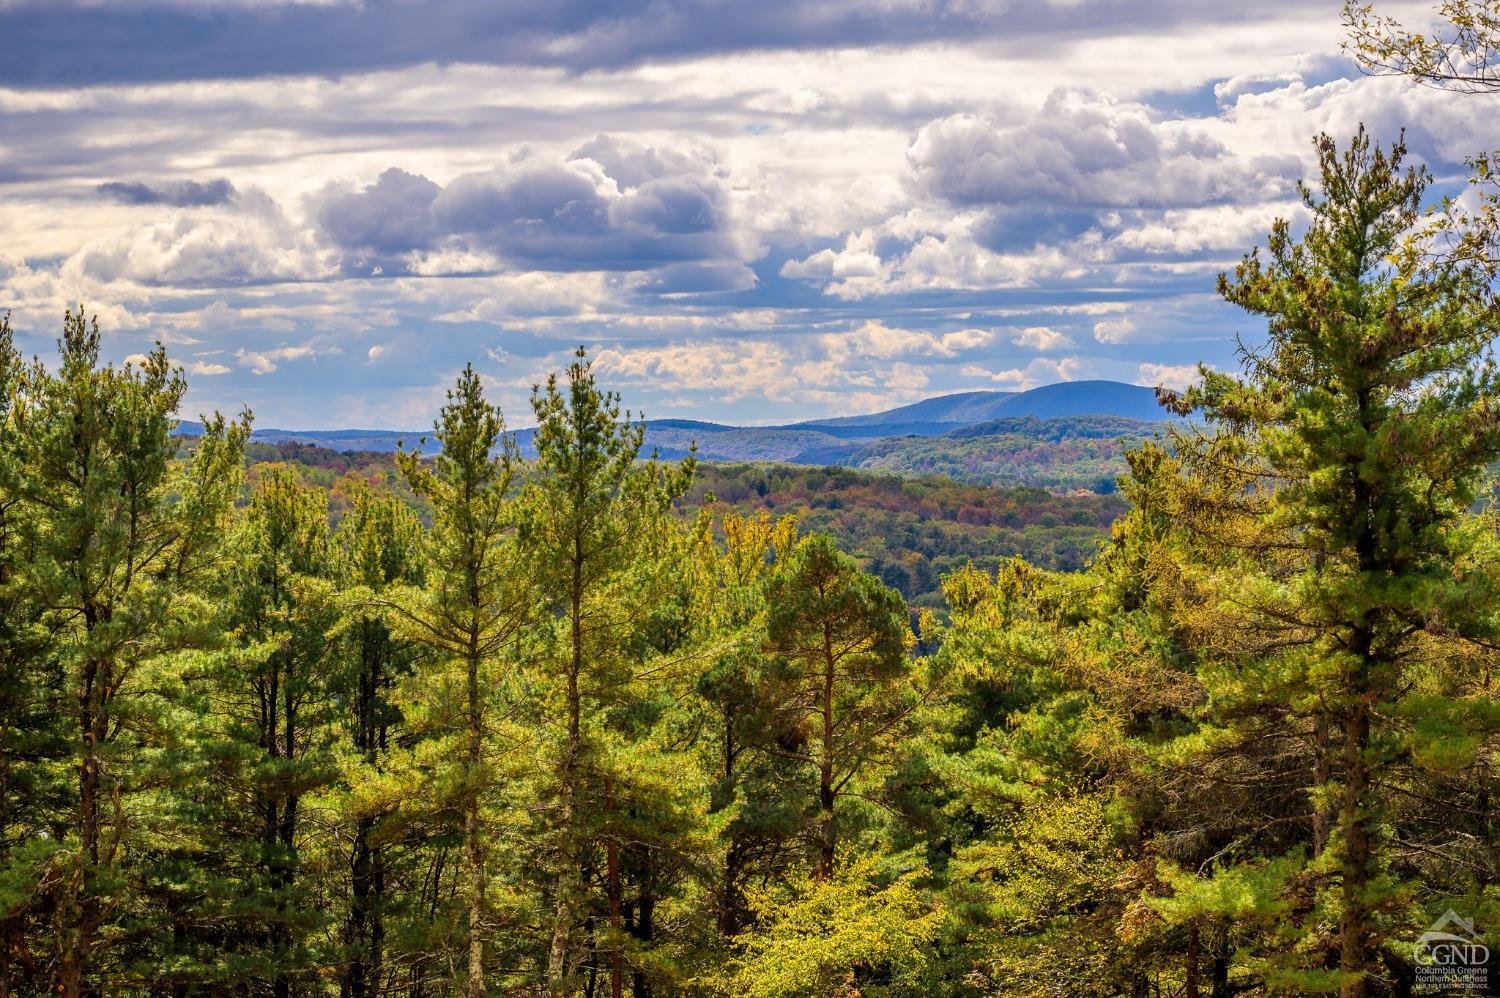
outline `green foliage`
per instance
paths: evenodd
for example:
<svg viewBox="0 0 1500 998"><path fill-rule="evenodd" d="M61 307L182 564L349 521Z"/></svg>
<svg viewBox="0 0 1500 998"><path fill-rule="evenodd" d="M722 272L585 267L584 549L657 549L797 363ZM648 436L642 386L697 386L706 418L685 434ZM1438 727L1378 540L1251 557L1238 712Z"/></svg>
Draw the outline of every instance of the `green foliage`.
<svg viewBox="0 0 1500 998"><path fill-rule="evenodd" d="M930 946L938 934L944 915L940 904L918 886L920 870L893 879L882 876L874 860L864 859L848 863L828 879L799 878L782 888L754 893L751 904L762 929L745 939L743 954L731 964L726 974L706 980L712 992L760 998L779 996L921 995L927 993L924 981L935 955Z"/></svg>

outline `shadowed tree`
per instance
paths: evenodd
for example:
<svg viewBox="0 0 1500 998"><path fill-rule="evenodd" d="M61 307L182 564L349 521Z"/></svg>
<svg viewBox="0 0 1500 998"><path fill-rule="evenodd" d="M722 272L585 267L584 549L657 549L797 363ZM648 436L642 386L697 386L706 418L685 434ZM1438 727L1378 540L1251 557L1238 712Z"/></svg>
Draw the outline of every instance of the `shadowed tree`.
<svg viewBox="0 0 1500 998"><path fill-rule="evenodd" d="M804 734L802 747L777 749L778 754L804 763L816 771L816 870L820 880L833 874L837 847L836 805L869 759L883 748L917 703L906 683L911 669L907 651L912 635L905 605L898 594L864 572L825 535L811 535L798 544L783 567L768 582L767 652L776 660L777 711Z"/></svg>

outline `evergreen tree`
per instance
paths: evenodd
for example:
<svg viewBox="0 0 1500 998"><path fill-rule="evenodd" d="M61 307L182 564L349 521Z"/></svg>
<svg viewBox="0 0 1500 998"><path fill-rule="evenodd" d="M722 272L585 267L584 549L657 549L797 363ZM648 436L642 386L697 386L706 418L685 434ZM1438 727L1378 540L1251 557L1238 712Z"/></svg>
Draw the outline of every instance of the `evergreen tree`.
<svg viewBox="0 0 1500 998"><path fill-rule="evenodd" d="M431 648L430 666L408 678L414 689L406 703L422 703L424 716L413 719L435 743L424 748L428 761L442 757L443 766L425 774L430 807L453 815L462 831L463 893L466 901L467 947L466 993L475 998L487 993L485 943L495 930L490 911L488 848L493 834L485 807L499 777L492 758L500 720L514 706L506 675L496 668L515 664L515 641L534 608L535 591L521 565L513 535L514 510L508 494L516 472L515 452L499 410L485 399L479 377L469 365L459 377L434 427L441 451L430 463L409 450L398 455L400 467L414 491L433 505L433 526L427 538L423 588L393 588L382 601L399 636Z"/></svg>
<svg viewBox="0 0 1500 998"><path fill-rule="evenodd" d="M69 998L119 986L112 946L130 933L118 923L144 917L133 884L136 836L144 819L140 801L149 780L141 748L159 737L138 688L141 670L159 656L216 640L202 628L215 614L205 611L203 583L213 574L228 512L237 488L248 419L232 424L210 418L190 460L174 464L177 447L171 437L186 384L158 345L140 365L100 366L100 329L80 312L65 315L56 374L33 362L16 379L5 448L25 472L5 484L28 525L26 585L41 615L57 665L57 700L70 731L66 764L74 773L74 782L54 831L55 851L43 880L55 912L51 989Z"/></svg>
<svg viewBox="0 0 1500 998"><path fill-rule="evenodd" d="M527 487L521 536L543 596L556 615L560 631L549 641L560 682L562 733L557 742L556 813L552 823L556 877L546 979L554 990L568 989L587 952L578 929L588 921L587 881L595 846L603 846L612 996L622 993L622 961L618 934L622 927L622 885L619 855L620 788L610 755L621 733L607 721L607 710L627 696L634 676L630 644L661 593L677 588L663 551L672 504L686 492L694 469L691 457L674 470L651 462L637 465L645 427L620 414L618 397L600 390L581 347L561 383L555 375L533 392L532 407L537 420L535 478Z"/></svg>
<svg viewBox="0 0 1500 998"><path fill-rule="evenodd" d="M363 607L355 611L344 635L347 669L339 687L349 706L345 721L356 783L364 772L377 779L386 765L402 718L391 693L397 679L410 674L416 649L393 635L382 615ZM352 797L338 802L349 823L352 842L348 863L349 902L343 940L346 952L341 991L350 998L365 998L380 993L384 966L386 913L389 906L387 850L376 831L385 814L362 806ZM352 509L340 524L337 540L344 578L351 590L377 597L397 584L420 585L421 526L415 515L394 498L361 488L355 495Z"/></svg>
<svg viewBox="0 0 1500 998"><path fill-rule="evenodd" d="M766 655L766 579L784 562L796 543L796 522L789 517L773 523L767 514L746 518L727 512L722 518L723 548L709 544L700 564L702 597L697 611L707 636L718 635L724 646L697 680L696 689L706 715L705 766L712 778L710 810L719 823L723 854L715 888L717 929L725 938L735 936L751 919L745 887L754 877L764 881L782 876L794 866L804 802L795 791L797 761L786 758L777 751L797 746L800 732L775 706L774 660Z"/></svg>
<svg viewBox="0 0 1500 998"><path fill-rule="evenodd" d="M332 555L326 494L301 483L291 469L272 467L260 472L244 521L241 570L236 574L237 622L243 650L224 679L224 702L229 708L227 736L243 739L249 745L240 774L250 806L242 833L253 846L253 882L262 908L266 940L254 955L278 997L291 994L296 975L314 961L306 946L320 923L310 884L303 882L304 797L334 779L329 691L334 688L335 648L329 632L338 618L331 588Z"/></svg>
<svg viewBox="0 0 1500 998"><path fill-rule="evenodd" d="M1318 141L1322 189L1303 191L1312 224L1299 240L1284 221L1272 230L1266 259L1254 252L1219 285L1226 299L1269 321L1267 346L1246 353L1244 377L1205 372L1205 382L1175 403L1181 411L1199 410L1224 433L1240 436L1265 484L1263 522L1292 536L1306 557L1288 573L1259 572L1232 589L1250 627L1276 633L1284 646L1300 648L1301 686L1315 702L1332 747L1326 787L1312 803L1320 809L1326 791L1339 890L1337 980L1344 998L1359 998L1385 989L1382 951L1409 898L1392 866L1389 785L1400 763L1423 754L1428 711L1465 710L1465 727L1488 729L1487 716L1430 694L1431 638L1474 619L1465 609L1488 588L1483 573L1463 571L1477 544L1466 515L1486 467L1500 455L1496 373L1487 356L1498 314L1485 271L1466 256L1444 255L1415 235L1428 176L1420 169L1401 170L1406 148L1378 149L1362 130L1341 154L1326 136Z"/></svg>
<svg viewBox="0 0 1500 998"><path fill-rule="evenodd" d="M67 830L60 820L71 794L63 761L69 754L61 671L49 651L50 637L30 584L28 568L35 561L37 536L32 520L36 513L22 501L26 468L17 450L13 416L15 394L23 369L7 316L0 316L0 994L45 990L50 946L49 904L55 903L55 879L47 875Z"/></svg>
<svg viewBox="0 0 1500 998"><path fill-rule="evenodd" d="M800 542L768 584L767 650L776 660L777 709L800 734L802 745L777 751L809 767L816 775L816 819L813 831L818 878L827 880L834 872L838 838L837 805L840 798L855 791L851 784L871 758L888 746L917 703L914 690L908 686L910 667L907 651L913 637L901 596L861 570L824 535L811 535Z"/></svg>

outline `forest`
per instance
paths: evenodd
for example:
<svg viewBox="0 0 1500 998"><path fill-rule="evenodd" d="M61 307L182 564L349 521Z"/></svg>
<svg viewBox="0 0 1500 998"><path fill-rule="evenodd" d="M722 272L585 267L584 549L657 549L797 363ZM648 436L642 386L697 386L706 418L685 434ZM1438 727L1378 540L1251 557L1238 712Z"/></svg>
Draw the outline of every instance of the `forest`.
<svg viewBox="0 0 1500 998"><path fill-rule="evenodd" d="M941 581L944 613L918 610L819 530L699 495L744 479L651 455L584 353L532 394L536 458L523 461L472 368L459 376L435 422L436 457L401 452L391 489L345 480L334 527L330 486L275 460L245 471L250 415L210 415L190 446L173 436L187 384L160 348L138 364L105 364L100 329L81 309L65 316L55 365L20 357L5 322L0 352L0 993L78 995L1189 996L1416 993L1418 936L1451 910L1483 927L1497 924L1495 761L1500 725L1492 678L1500 647L1500 525L1489 501L1500 442L1492 231L1481 220L1424 207L1429 175L1361 132L1340 146L1324 136L1300 234L1284 221L1218 285L1223 298L1267 322L1266 342L1162 404L1193 419L1129 452L1109 542L1079 571L1047 570L1020 559L952 569Z"/></svg>
<svg viewBox="0 0 1500 998"><path fill-rule="evenodd" d="M1082 570L1108 538L1110 526L1128 506L1119 494L1060 494L1032 487L999 488L965 484L939 476L911 477L841 468L775 464L699 462L690 489L674 507L678 519L693 519L705 505L746 515L769 514L772 519L794 517L799 533L827 533L864 568L901 593L912 606L943 611L941 578L966 564L991 570L1015 556L1043 569ZM244 448L248 480L252 486L262 472L276 469L327 491L330 523L336 527L364 489L399 497L427 527L432 523L431 504L412 491L390 453L341 452L302 443L250 443Z"/></svg>

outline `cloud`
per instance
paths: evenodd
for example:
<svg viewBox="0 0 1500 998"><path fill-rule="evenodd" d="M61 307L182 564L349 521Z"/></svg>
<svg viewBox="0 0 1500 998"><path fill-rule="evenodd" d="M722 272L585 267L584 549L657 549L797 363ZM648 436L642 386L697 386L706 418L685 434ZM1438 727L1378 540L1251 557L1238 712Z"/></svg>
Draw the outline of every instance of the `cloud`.
<svg viewBox="0 0 1500 998"><path fill-rule="evenodd" d="M1093 328L1093 337L1098 343L1115 345L1134 342L1138 332L1136 324L1133 320L1127 317L1097 321Z"/></svg>
<svg viewBox="0 0 1500 998"><path fill-rule="evenodd" d="M258 189L241 193L234 211L203 214L178 211L166 220L128 228L87 242L62 265L63 275L107 283L116 282L187 287L226 286L307 278L328 273L312 234L289 220L277 203Z"/></svg>
<svg viewBox="0 0 1500 998"><path fill-rule="evenodd" d="M1012 368L994 371L977 364L966 364L960 368L960 374L969 378L978 378L1019 390L1026 390L1042 385L1075 380L1090 373L1093 365L1081 357L1068 357L1059 359L1037 358L1031 361L1023 368Z"/></svg>
<svg viewBox="0 0 1500 998"><path fill-rule="evenodd" d="M267 350L254 351L240 348L235 351L234 356L241 366L249 370L256 375L268 374L276 371L280 364L324 355L342 353L341 349L335 346L321 346L311 343L295 345L286 345Z"/></svg>
<svg viewBox="0 0 1500 998"><path fill-rule="evenodd" d="M124 204L135 205L167 205L177 207L204 207L224 204L235 198L235 187L225 177L206 181L181 180L150 184L143 182L107 182L98 185L97 190L101 195Z"/></svg>
<svg viewBox="0 0 1500 998"><path fill-rule="evenodd" d="M1005 52L1050 52L1086 39L1113 39L1127 32L1169 33L1173 27L1207 22L1220 31L1252 14L1184 0L1161 0L1148 6L1096 0L1062 3L1039 0L999 3L970 0L767 0L751 5L727 5L709 0L620 0L604 5L583 0L523 0L498 6L487 0L308 2L233 0L128 0L107 4L92 0L14 0L0 6L0 37L15 40L8 53L10 73L23 87L314 74L330 76L429 63L527 64L581 71L655 61L666 62L727 53L775 50L828 50L859 46L912 46L927 42L985 42ZM1298 9L1293 0L1265 0L1252 10L1262 18L1278 9ZM65 44L71 46L68 61L55 56Z"/></svg>
<svg viewBox="0 0 1500 998"><path fill-rule="evenodd" d="M227 374L232 371L229 367L219 363L194 360L183 361L175 358L169 358L170 364L180 367L190 375L197 376L217 376ZM146 354L137 352L127 355L124 359L124 363L138 367L146 363L148 358Z"/></svg>
<svg viewBox="0 0 1500 998"><path fill-rule="evenodd" d="M709 397L726 403L753 398L800 406L839 406L841 411L874 409L920 398L932 381L923 360L954 357L987 344L994 335L988 330L964 329L943 333L902 329L871 320L851 331L775 340L689 340L654 346L614 346L597 353L596 364L601 374L628 384L649 384L654 390L676 392L685 397Z"/></svg>
<svg viewBox="0 0 1500 998"><path fill-rule="evenodd" d="M324 236L346 253L346 266L361 273L381 274L453 272L466 266L478 271L508 267L545 271L662 271L646 288L662 293L743 290L755 283L730 232L725 182L709 156L694 157L598 136L566 158L527 154L492 169L461 174L445 186L398 168L385 169L376 182L359 189L330 189L315 200L314 212ZM467 261L457 268L436 263L438 258Z"/></svg>
<svg viewBox="0 0 1500 998"><path fill-rule="evenodd" d="M1011 338L1011 342L1015 345L1041 351L1048 351L1076 347L1073 340L1064 334L1045 326L1026 327Z"/></svg>
<svg viewBox="0 0 1500 998"><path fill-rule="evenodd" d="M353 191L333 191L326 194L316 208L317 221L331 240L344 249L381 255L396 255L431 246L436 234L429 210L440 190L439 186L426 178L393 167L382 172L375 183Z"/></svg>
<svg viewBox="0 0 1500 998"><path fill-rule="evenodd" d="M1199 380L1199 370L1197 364L1168 365L1151 362L1139 364L1136 380L1137 384L1152 387L1164 387L1176 389L1185 389Z"/></svg>
<svg viewBox="0 0 1500 998"><path fill-rule="evenodd" d="M946 333L892 327L871 319L849 332L823 334L821 339L830 357L890 359L900 357L950 357L989 344L994 338L993 331L969 328Z"/></svg>
<svg viewBox="0 0 1500 998"><path fill-rule="evenodd" d="M990 205L1079 206L1091 208L1168 207L1226 202L1253 202L1286 195L1301 172L1301 161L1295 157L1238 156L1205 129L1190 120L1163 119L1147 105L1119 100L1103 94L1060 89L1049 96L1033 120L1009 127L968 112L937 120L919 130L906 153L915 184L924 192L958 206Z"/></svg>

